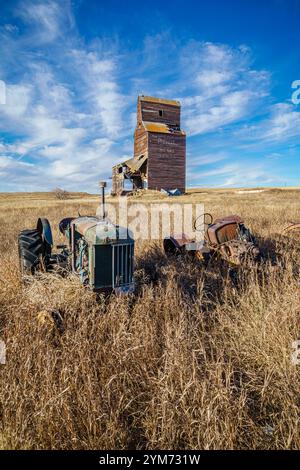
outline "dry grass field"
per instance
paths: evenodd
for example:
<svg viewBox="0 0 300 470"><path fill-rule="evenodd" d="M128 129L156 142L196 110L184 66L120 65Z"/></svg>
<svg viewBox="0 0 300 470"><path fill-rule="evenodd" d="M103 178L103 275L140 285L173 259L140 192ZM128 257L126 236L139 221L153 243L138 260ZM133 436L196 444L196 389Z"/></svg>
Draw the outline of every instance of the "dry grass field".
<svg viewBox="0 0 300 470"><path fill-rule="evenodd" d="M262 192L246 192L234 190L194 190L178 199L204 203L206 209L216 216L239 213L257 237L265 255L261 266L241 269L234 283L217 264L206 269L186 259L166 259L158 242L136 242L136 296L100 298L81 286L77 279L64 279L51 275L34 280L25 287L21 282L18 268L17 235L21 229L35 227L37 216L46 216L52 223L56 243L63 242L57 228L60 218L80 214L95 214L97 199L84 194L74 194L70 200L58 201L51 194L0 194L0 336L7 344L7 365L0 365L0 449L299 449L300 367L291 362L292 342L300 338L300 298L299 293L300 241L283 238L278 234L289 220L300 220L300 189L273 189ZM64 319L61 333L38 321L37 316L40 311L59 309ZM145 199L149 201L162 196L150 193Z"/></svg>

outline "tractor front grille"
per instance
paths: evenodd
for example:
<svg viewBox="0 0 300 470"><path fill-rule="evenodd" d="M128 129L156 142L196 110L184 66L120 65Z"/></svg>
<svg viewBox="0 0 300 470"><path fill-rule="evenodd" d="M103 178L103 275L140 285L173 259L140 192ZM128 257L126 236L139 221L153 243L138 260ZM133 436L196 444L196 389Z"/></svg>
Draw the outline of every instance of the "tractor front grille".
<svg viewBox="0 0 300 470"><path fill-rule="evenodd" d="M132 283L133 279L133 254L134 248L133 244L128 244L124 244L112 245L112 286L113 288L122 286L128 284Z"/></svg>
<svg viewBox="0 0 300 470"><path fill-rule="evenodd" d="M134 247L133 243L122 243L124 244L100 245L94 245L94 274L92 280L92 284L97 290L105 287L110 288L122 287L133 282L133 265Z"/></svg>

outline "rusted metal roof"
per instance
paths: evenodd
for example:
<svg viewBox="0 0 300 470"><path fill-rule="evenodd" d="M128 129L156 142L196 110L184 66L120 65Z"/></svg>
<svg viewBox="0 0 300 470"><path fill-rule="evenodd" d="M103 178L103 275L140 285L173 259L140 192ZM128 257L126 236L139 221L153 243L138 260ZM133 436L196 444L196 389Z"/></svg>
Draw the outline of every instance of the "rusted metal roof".
<svg viewBox="0 0 300 470"><path fill-rule="evenodd" d="M175 100L171 100L160 98L148 96L140 95L139 98L142 101L157 103L175 106L180 107L180 102Z"/></svg>
<svg viewBox="0 0 300 470"><path fill-rule="evenodd" d="M138 171L146 160L148 159L147 155L143 155L138 158L132 158L122 163L127 166L128 166L131 171Z"/></svg>
<svg viewBox="0 0 300 470"><path fill-rule="evenodd" d="M125 166L126 166L132 171L137 171L141 168L143 164L147 159L148 158L147 155L141 155L140 157L136 158L134 157L125 161L122 162L114 166L113 168L119 168Z"/></svg>
<svg viewBox="0 0 300 470"><path fill-rule="evenodd" d="M153 122L149 122L143 121L144 128L149 132L154 132L170 134L176 133L181 135L185 135L184 131L181 130L176 128L171 128L173 127L166 125L168 124Z"/></svg>

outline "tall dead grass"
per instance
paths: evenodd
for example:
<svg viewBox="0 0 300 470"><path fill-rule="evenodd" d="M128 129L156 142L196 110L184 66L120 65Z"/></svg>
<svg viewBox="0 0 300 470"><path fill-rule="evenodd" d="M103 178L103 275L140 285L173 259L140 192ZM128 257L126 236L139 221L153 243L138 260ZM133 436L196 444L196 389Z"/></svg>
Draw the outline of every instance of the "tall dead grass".
<svg viewBox="0 0 300 470"><path fill-rule="evenodd" d="M42 276L23 287L19 276L16 239L19 229L34 226L37 216L44 215L56 226L60 218L78 212L74 202L51 204L47 202L26 208L2 204L0 218L0 336L7 344L7 364L0 367L0 447L14 449L134 449L295 449L300 447L299 428L299 368L291 363L291 343L299 338L299 291L300 245L275 235L286 221L299 215L299 201L289 192L255 195L245 196L214 194L207 196L206 208L218 215L225 213L241 213L260 238L260 243L266 252L262 268L242 269L234 281L216 265L206 270L184 259L166 260L159 244L138 244L136 265L137 296L98 298L72 278L64 279L54 276ZM45 310L58 310L63 317L62 333L37 320L37 313ZM95 203L83 203L80 208L80 213L95 212ZM56 240L61 241L56 230Z"/></svg>

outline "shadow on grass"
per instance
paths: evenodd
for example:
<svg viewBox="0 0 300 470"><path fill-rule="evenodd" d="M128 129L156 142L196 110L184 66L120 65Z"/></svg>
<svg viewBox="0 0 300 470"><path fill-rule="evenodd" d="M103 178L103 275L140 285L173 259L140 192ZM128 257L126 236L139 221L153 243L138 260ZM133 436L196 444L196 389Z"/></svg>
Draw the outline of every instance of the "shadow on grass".
<svg viewBox="0 0 300 470"><path fill-rule="evenodd" d="M180 255L166 255L159 245L152 245L141 257L136 258L136 276L137 296L144 285L160 285L165 286L171 278L174 280L184 299L188 304L192 304L198 300L200 288L201 290L204 309L209 311L214 308L216 302L221 303L224 296L224 290L228 284L234 286L237 278L234 274L235 270L233 270L225 263L216 260L208 264L202 263L194 257L188 254Z"/></svg>

